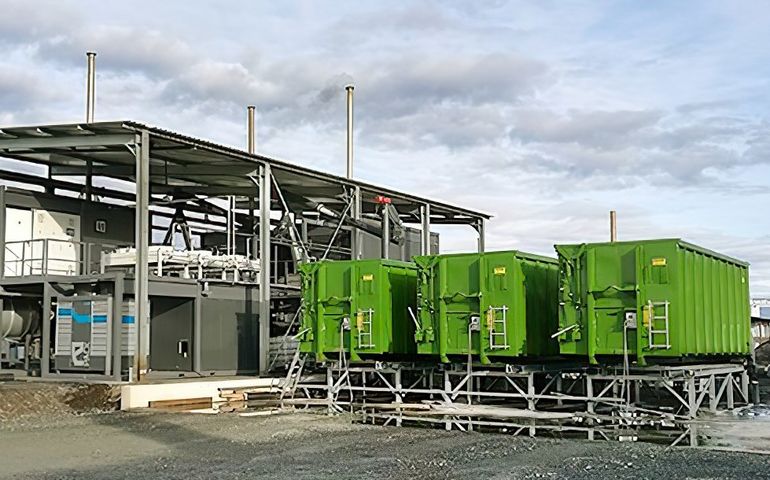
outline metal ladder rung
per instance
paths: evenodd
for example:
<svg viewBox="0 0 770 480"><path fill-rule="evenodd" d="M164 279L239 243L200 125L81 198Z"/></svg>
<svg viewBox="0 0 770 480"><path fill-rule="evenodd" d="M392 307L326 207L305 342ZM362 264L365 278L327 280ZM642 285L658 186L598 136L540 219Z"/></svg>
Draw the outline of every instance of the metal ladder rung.
<svg viewBox="0 0 770 480"><path fill-rule="evenodd" d="M650 300L647 304L647 308L649 316L649 324L647 325L648 337L648 348L653 349L671 349L670 340L669 308L670 304L668 301L654 302ZM665 335L665 343L655 343L655 335ZM655 329L655 321L662 321L666 323L663 329ZM655 307L664 307L664 315L656 315Z"/></svg>
<svg viewBox="0 0 770 480"><path fill-rule="evenodd" d="M489 339L490 349L505 349L509 348L507 341L507 315L508 307L504 305L501 307L489 307L487 314L489 319L491 317L489 332ZM502 318L498 318L498 312L502 312ZM502 342L497 342L494 340L502 338Z"/></svg>
<svg viewBox="0 0 770 480"><path fill-rule="evenodd" d="M358 348L374 348L372 327L372 323L374 310L370 308L366 310L360 311L357 314L358 345Z"/></svg>

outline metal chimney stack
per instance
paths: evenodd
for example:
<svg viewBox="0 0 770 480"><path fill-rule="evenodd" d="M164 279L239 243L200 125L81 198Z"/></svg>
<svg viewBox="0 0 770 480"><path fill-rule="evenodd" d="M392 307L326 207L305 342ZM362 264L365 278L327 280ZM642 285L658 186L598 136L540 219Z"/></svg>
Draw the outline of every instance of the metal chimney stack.
<svg viewBox="0 0 770 480"><path fill-rule="evenodd" d="M94 123L95 95L95 62L96 52L87 52L87 81L86 104L86 123Z"/></svg>
<svg viewBox="0 0 770 480"><path fill-rule="evenodd" d="M256 107L253 105L249 105L247 108L247 141L248 153L255 154L256 150L256 141L255 118L255 113Z"/></svg>
<svg viewBox="0 0 770 480"><path fill-rule="evenodd" d="M349 84L344 87L347 93L347 176L348 179L352 179L353 175L353 97L354 85Z"/></svg>
<svg viewBox="0 0 770 480"><path fill-rule="evenodd" d="M617 224L616 211L611 209L610 214L610 241L612 242L616 242L617 240Z"/></svg>

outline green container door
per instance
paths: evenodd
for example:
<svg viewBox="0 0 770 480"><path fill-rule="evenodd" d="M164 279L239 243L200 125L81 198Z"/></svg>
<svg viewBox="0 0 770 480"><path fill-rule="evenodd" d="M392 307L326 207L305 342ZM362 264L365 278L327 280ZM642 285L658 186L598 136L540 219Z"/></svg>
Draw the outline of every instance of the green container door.
<svg viewBox="0 0 770 480"><path fill-rule="evenodd" d="M419 327L415 336L419 353L439 356L442 362L450 362L450 356L473 354L486 363L511 357L556 355L559 347L550 337L557 325L557 293L558 265L555 260L514 251L443 255L415 257L419 272Z"/></svg>
<svg viewBox="0 0 770 480"><path fill-rule="evenodd" d="M643 365L651 359L708 356L743 356L751 353L748 272L748 264L676 239L555 246L559 255L561 294L559 316L559 341L561 354L588 356L590 363L598 363L600 356L622 356L627 354Z"/></svg>
<svg viewBox="0 0 770 480"><path fill-rule="evenodd" d="M303 305L300 346L302 352L315 354L318 361L338 358L341 351L349 354L352 361L360 360L362 356L387 354L398 355L413 354L416 349L413 340L415 325L408 312L409 308L416 312L416 267L410 263L376 259L352 261L325 261L301 265Z"/></svg>

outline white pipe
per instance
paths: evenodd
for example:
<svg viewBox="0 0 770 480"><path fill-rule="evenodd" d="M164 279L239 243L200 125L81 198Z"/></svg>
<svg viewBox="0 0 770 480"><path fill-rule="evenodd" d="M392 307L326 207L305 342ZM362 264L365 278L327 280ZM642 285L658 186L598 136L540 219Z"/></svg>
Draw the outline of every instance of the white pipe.
<svg viewBox="0 0 770 480"><path fill-rule="evenodd" d="M251 105L247 107L247 146L249 154L255 154L256 150L256 141L255 118L255 114L256 106Z"/></svg>
<svg viewBox="0 0 770 480"><path fill-rule="evenodd" d="M347 93L347 178L352 180L353 174L353 97L354 85L349 84L344 87Z"/></svg>
<svg viewBox="0 0 770 480"><path fill-rule="evenodd" d="M612 242L616 242L617 240L617 224L616 211L611 209L610 214L610 241Z"/></svg>
<svg viewBox="0 0 770 480"><path fill-rule="evenodd" d="M86 123L93 123L94 119L95 99L95 62L96 52L87 52L87 80L86 103Z"/></svg>

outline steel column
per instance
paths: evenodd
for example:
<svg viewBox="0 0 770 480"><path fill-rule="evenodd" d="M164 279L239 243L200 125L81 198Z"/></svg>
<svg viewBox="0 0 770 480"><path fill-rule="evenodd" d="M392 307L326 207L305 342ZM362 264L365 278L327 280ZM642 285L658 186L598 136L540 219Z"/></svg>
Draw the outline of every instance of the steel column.
<svg viewBox="0 0 770 480"><path fill-rule="evenodd" d="M6 200L6 191L7 187L1 184L0 189L0 278L4 278L5 274L5 258L6 228L7 209Z"/></svg>
<svg viewBox="0 0 770 480"><path fill-rule="evenodd" d="M478 252L482 254L485 250L485 219L478 219L476 227L478 234Z"/></svg>
<svg viewBox="0 0 770 480"><path fill-rule="evenodd" d="M42 321L42 342L41 377L45 378L50 375L50 350L52 345L51 342L51 321ZM51 289L50 285L47 281L43 283L43 292L42 319L49 319L51 316Z"/></svg>
<svg viewBox="0 0 770 480"><path fill-rule="evenodd" d="M198 286L193 306L193 327L192 350L193 357L192 360L192 367L193 371L200 374L202 371L202 334L201 336L202 328L202 303L203 299L202 290L207 285L203 284Z"/></svg>
<svg viewBox="0 0 770 480"><path fill-rule="evenodd" d="M134 284L137 332L137 342L134 360L134 378L138 383L147 371L150 339L149 308L149 270L148 261L149 239L149 217L148 213L150 194L149 178L150 164L150 141L148 132L144 131L137 136L136 161L136 200L135 223L135 245L136 249L135 280Z"/></svg>
<svg viewBox="0 0 770 480"><path fill-rule="evenodd" d="M300 216L301 233L300 237L303 243L303 244L307 245L308 241L308 224L307 220L304 216ZM309 250L308 253L309 255Z"/></svg>
<svg viewBox="0 0 770 480"><path fill-rule="evenodd" d="M426 204L420 208L421 224L422 228L421 235L421 250L420 248L421 255L431 255L431 246L430 223L430 204Z"/></svg>
<svg viewBox="0 0 770 480"><path fill-rule="evenodd" d="M256 203L256 196L250 195L248 200L249 220L249 232L251 235L249 249L245 254L250 255L252 259L258 259L259 250L257 230L257 222L255 213Z"/></svg>
<svg viewBox="0 0 770 480"><path fill-rule="evenodd" d="M389 213L387 208L387 204L382 204L382 209L381 252L381 258L385 259L389 259L390 249L390 220Z"/></svg>
<svg viewBox="0 0 770 480"><path fill-rule="evenodd" d="M355 260L360 259L362 255L361 250L361 230L357 227L353 227L351 230L351 259ZM362 208L360 187L356 186L353 193L354 197L354 201L352 215L354 220L359 221L361 220Z"/></svg>
<svg viewBox="0 0 770 480"><path fill-rule="evenodd" d="M271 313L270 302L271 298L270 285L271 254L270 243L271 182L271 168L269 164L263 164L260 168L259 182L260 194L259 204L260 214L259 240L260 262L259 328L259 369L261 374L266 374L269 364L270 319Z"/></svg>
<svg viewBox="0 0 770 480"><path fill-rule="evenodd" d="M124 273L118 272L116 275L113 286L113 312L112 347L112 370L111 374L115 381L122 381L122 375L122 311L124 291ZM128 350L129 345L126 345L126 349Z"/></svg>

